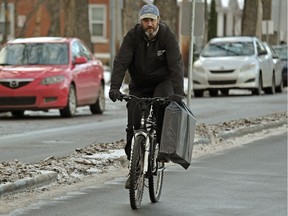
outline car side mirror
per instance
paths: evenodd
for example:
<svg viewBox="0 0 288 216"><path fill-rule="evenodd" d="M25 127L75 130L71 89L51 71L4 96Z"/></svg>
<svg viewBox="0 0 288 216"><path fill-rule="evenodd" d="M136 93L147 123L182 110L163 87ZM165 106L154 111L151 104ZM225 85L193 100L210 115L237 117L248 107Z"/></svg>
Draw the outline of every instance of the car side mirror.
<svg viewBox="0 0 288 216"><path fill-rule="evenodd" d="M88 62L86 57L76 57L74 62L75 66L77 64L83 64Z"/></svg>
<svg viewBox="0 0 288 216"><path fill-rule="evenodd" d="M261 55L266 55L267 53L267 51L265 50L260 50L258 53L259 57Z"/></svg>

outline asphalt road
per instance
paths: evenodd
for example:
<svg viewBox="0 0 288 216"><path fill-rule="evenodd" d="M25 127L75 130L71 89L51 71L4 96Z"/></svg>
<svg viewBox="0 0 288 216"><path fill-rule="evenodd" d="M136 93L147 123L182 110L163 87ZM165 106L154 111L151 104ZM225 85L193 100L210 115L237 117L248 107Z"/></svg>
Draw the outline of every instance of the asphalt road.
<svg viewBox="0 0 288 216"><path fill-rule="evenodd" d="M107 109L104 115L91 115L88 108L81 108L75 118L67 119L60 119L58 111L53 110L49 113L39 112L27 112L27 116L23 119L16 119L4 116L0 117L0 161L10 161L16 159L27 163L42 160L50 156L64 156L71 153L77 148L81 148L93 143L106 142L113 142L121 139L125 139L126 115L125 102L119 102L113 103L107 99ZM208 124L217 123L242 118L257 117L277 112L283 112L287 111L287 87L282 94L254 96L248 95L243 93L226 97L219 97L213 98L209 97L199 98L193 98L191 108L197 119L197 124L204 123Z"/></svg>
<svg viewBox="0 0 288 216"><path fill-rule="evenodd" d="M19 209L12 215L19 216L41 216L54 216L58 215L65 216L75 215L80 216L116 216L128 216L133 215L149 216L153 215L162 216L269 216L287 216L287 133L273 136L239 147L196 159L192 161L192 165L187 171L178 165L173 165L168 167L165 172L164 187L160 202L155 204L150 204L147 191L146 189L141 210L131 210L128 199L128 191L123 188L125 177L115 179L104 184L87 185L87 186L78 191L70 191L64 196L42 200L37 203L32 204L29 208Z"/></svg>

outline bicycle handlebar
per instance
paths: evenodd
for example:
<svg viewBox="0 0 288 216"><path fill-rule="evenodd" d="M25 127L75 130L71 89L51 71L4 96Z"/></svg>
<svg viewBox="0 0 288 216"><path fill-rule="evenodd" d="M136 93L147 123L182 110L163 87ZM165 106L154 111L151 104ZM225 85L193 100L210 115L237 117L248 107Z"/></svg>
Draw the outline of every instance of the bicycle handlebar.
<svg viewBox="0 0 288 216"><path fill-rule="evenodd" d="M126 101L127 102L132 99L135 99L141 101L148 101L153 102L157 101L166 102L164 101L168 102L172 102L170 101L172 100L167 97L151 97L153 98L149 97L138 97L133 95L121 94L121 99L118 100L122 101L122 99Z"/></svg>

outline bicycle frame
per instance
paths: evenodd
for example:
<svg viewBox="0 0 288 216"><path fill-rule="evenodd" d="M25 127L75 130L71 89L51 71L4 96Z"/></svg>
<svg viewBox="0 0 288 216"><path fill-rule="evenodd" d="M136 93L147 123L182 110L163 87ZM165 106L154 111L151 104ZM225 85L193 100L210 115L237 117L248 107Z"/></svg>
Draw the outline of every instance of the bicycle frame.
<svg viewBox="0 0 288 216"><path fill-rule="evenodd" d="M140 103L135 105L140 105L141 114L140 123L140 128L134 131L131 143L131 155L129 167L130 180L129 184L130 184L129 192L130 204L132 209L137 209L141 206L141 202L143 195L145 178L149 179L148 180L148 185L150 200L154 203L158 202L160 198L162 187L163 180L164 162L158 162L157 159L158 153L158 149L159 145L155 143L156 135L156 118L155 114L153 110L155 103L171 101L166 98L139 98L135 96L129 95L122 95L122 99L128 101L134 98Z"/></svg>
<svg viewBox="0 0 288 216"><path fill-rule="evenodd" d="M142 102L141 105L141 120L140 129L136 130L133 136L131 144L131 151L133 151L135 137L141 135L145 137L145 145L144 164L144 174L146 174L148 170L149 162L149 155L151 147L151 145L153 142L155 129L156 125L154 121L153 122L154 114L150 112L152 111L153 113L153 104L145 104L145 102ZM150 108L149 113L147 117L144 115L146 115L147 107L150 106ZM147 124L151 124L149 129L149 125L147 128ZM152 118L152 120L150 123L149 118Z"/></svg>
<svg viewBox="0 0 288 216"><path fill-rule="evenodd" d="M150 149L150 143L149 138L150 140L149 134L144 131L139 131L135 133L132 139L131 146L131 151L133 151L134 145L134 137L136 137L140 135L144 136L145 138L145 146L144 163L144 174L146 174L148 170L149 157ZM131 161L130 162L131 164Z"/></svg>

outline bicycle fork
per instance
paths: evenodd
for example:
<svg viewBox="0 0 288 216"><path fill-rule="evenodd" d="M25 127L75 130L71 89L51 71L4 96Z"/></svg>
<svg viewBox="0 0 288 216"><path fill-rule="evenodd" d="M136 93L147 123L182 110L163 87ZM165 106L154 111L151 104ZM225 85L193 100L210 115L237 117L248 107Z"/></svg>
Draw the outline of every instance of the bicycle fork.
<svg viewBox="0 0 288 216"><path fill-rule="evenodd" d="M144 174L146 174L148 170L149 160L150 144L150 140L149 136L146 132L140 131L136 133L135 133L132 139L131 153L132 151L133 153L134 143L135 137L139 136L140 135L145 137L145 142L144 149L145 147L144 158L144 163L143 170ZM131 164L131 159L130 162Z"/></svg>

